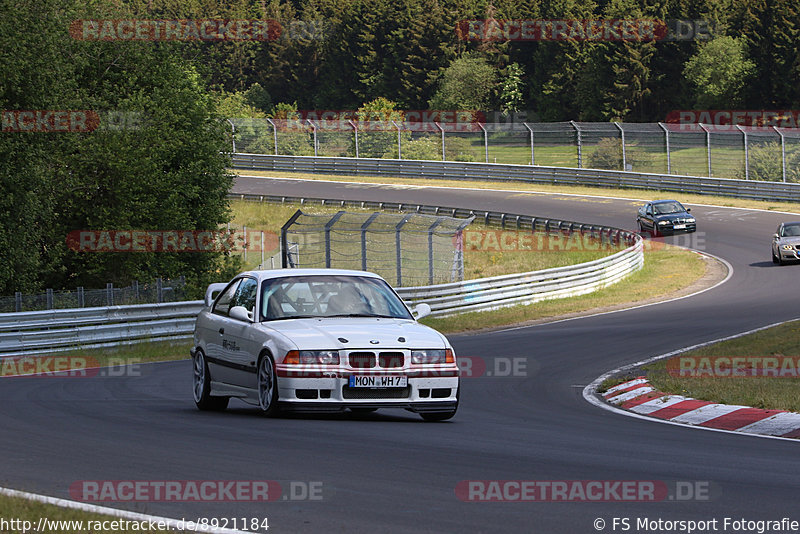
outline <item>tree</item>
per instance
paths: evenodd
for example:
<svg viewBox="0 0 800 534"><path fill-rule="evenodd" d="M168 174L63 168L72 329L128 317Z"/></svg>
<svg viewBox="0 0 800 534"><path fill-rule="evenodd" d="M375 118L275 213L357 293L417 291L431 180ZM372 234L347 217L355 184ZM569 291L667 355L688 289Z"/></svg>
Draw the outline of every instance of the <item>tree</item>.
<svg viewBox="0 0 800 534"><path fill-rule="evenodd" d="M748 57L747 48L743 39L727 36L719 36L700 46L696 54L690 58L685 67L684 74L695 87L696 106L701 109L716 109L737 107L742 104L742 92L754 71L755 65Z"/></svg>
<svg viewBox="0 0 800 534"><path fill-rule="evenodd" d="M506 70L506 77L502 84L500 96L500 103L501 111L504 115L508 115L509 113L519 111L523 103L523 83L522 78L524 73L521 66L517 63L511 63Z"/></svg>
<svg viewBox="0 0 800 534"><path fill-rule="evenodd" d="M467 55L452 62L443 73L437 90L429 103L431 109L442 110L480 110L487 109L492 99L496 84L496 71L486 60L479 56L473 55Z"/></svg>

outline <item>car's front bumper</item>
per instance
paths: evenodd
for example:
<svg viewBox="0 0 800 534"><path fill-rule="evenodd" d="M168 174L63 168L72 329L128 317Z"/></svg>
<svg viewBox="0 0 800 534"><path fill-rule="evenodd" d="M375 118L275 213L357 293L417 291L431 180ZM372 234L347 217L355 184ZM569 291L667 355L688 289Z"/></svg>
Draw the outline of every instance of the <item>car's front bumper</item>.
<svg viewBox="0 0 800 534"><path fill-rule="evenodd" d="M355 371L336 373L329 377L302 377L278 376L279 404L288 410L323 411L340 411L346 408L405 408L416 412L437 411L445 411L456 407L459 384L458 369L446 372L449 376L421 376L414 377L412 373L385 373L408 376L407 386L392 388L349 388L349 374L363 374Z"/></svg>
<svg viewBox="0 0 800 534"><path fill-rule="evenodd" d="M661 225L657 225L657 229L659 233L666 234L688 233L692 233L696 231L696 222L692 223L670 223ZM676 228L676 225L680 227Z"/></svg>
<svg viewBox="0 0 800 534"><path fill-rule="evenodd" d="M779 247L778 250L780 257L783 261L800 261L800 251L795 248L789 249L784 249L781 247Z"/></svg>

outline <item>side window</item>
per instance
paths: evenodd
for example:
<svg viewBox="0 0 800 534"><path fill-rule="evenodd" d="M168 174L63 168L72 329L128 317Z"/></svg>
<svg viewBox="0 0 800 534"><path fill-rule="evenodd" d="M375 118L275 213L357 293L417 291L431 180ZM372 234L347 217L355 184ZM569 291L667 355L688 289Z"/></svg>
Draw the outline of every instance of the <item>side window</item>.
<svg viewBox="0 0 800 534"><path fill-rule="evenodd" d="M652 205L647 205L646 209L646 213L647 215L651 215L653 214L653 210Z"/></svg>
<svg viewBox="0 0 800 534"><path fill-rule="evenodd" d="M236 280L229 285L218 297L212 309L212 313L227 317L230 309L233 298L241 281L242 280Z"/></svg>
<svg viewBox="0 0 800 534"><path fill-rule="evenodd" d="M253 312L256 300L257 288L257 282L251 278L243 279L236 292L233 298L233 302L232 306L244 306L249 312Z"/></svg>

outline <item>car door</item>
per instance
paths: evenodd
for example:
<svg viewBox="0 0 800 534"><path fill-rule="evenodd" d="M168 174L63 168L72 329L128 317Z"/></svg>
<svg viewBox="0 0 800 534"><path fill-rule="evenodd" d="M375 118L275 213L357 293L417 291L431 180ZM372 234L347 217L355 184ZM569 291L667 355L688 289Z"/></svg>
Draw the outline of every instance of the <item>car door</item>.
<svg viewBox="0 0 800 534"><path fill-rule="evenodd" d="M234 297L242 281L241 277L232 281L220 294L212 306L211 312L208 316L207 327L205 334L206 340L207 359L210 373L213 380L218 382L231 383L232 378L228 360L229 356L226 346L224 334L229 325L229 311L233 304Z"/></svg>
<svg viewBox="0 0 800 534"><path fill-rule="evenodd" d="M252 388L256 385L256 361L263 343L255 326L258 285L256 278L244 277L233 296L231 307L242 306L251 314L252 320L242 320L228 317L223 338L223 350L226 350L226 359L230 364L230 374L231 384Z"/></svg>
<svg viewBox="0 0 800 534"><path fill-rule="evenodd" d="M645 227L647 227L651 230L655 230L656 224L656 220L654 212L653 204L647 204L645 211Z"/></svg>

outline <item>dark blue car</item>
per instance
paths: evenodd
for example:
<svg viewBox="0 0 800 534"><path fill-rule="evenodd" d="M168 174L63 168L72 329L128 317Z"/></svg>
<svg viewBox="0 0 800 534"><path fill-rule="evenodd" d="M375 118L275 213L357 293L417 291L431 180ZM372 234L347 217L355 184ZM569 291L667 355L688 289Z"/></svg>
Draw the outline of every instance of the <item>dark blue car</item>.
<svg viewBox="0 0 800 534"><path fill-rule="evenodd" d="M640 232L649 232L654 236L664 235L682 232L696 232L696 218L690 214L690 209L683 206L680 202L673 200L658 200L649 202L639 208L637 218L638 227Z"/></svg>

